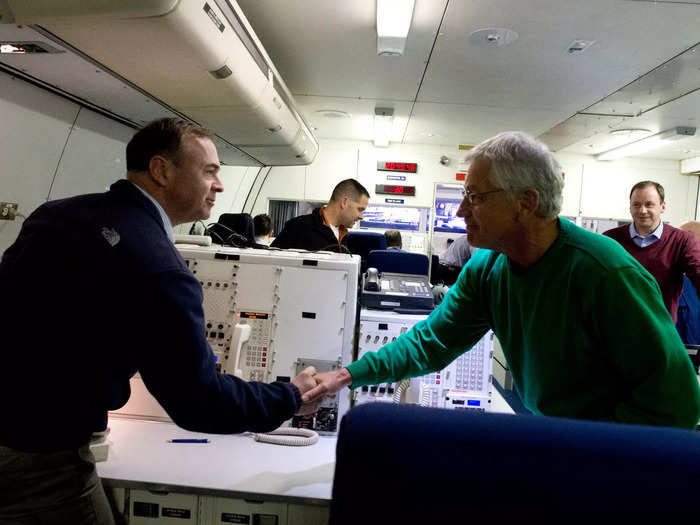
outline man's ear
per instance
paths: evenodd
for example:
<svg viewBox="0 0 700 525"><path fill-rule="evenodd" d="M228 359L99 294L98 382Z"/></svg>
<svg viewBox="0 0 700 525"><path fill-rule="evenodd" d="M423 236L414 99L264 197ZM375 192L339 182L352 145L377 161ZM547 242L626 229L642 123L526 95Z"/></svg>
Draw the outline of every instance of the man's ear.
<svg viewBox="0 0 700 525"><path fill-rule="evenodd" d="M540 200L538 191L534 189L528 189L523 191L521 195L520 200L521 209L529 214L534 215L538 209Z"/></svg>
<svg viewBox="0 0 700 525"><path fill-rule="evenodd" d="M169 168L170 162L168 159L160 155L154 155L149 162L149 174L156 185L163 187L167 186L172 175Z"/></svg>

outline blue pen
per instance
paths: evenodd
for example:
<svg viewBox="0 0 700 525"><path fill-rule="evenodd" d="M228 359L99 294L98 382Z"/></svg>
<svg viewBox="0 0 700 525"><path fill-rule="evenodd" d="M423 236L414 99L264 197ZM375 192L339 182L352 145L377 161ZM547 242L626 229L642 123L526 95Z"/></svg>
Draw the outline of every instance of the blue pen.
<svg viewBox="0 0 700 525"><path fill-rule="evenodd" d="M211 442L207 439L172 439L167 441L170 443L207 443Z"/></svg>

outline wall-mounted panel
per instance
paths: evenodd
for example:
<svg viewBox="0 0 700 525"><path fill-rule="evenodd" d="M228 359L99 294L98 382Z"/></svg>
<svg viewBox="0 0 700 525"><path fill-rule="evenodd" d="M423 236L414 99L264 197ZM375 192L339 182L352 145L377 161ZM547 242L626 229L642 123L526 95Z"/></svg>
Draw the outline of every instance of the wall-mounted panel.
<svg viewBox="0 0 700 525"><path fill-rule="evenodd" d="M434 184L438 182L443 183L462 183L456 180L455 175L459 168L459 159L460 155L456 148L437 146L413 144L398 145L387 148L376 148L366 143L359 151L359 157L358 178L362 184L366 186L371 195L370 203L378 205L384 204L386 198L392 198L392 195L374 195L375 184L406 185L415 187L415 196L409 196L401 197L407 205L432 207L433 203ZM381 171L377 171L377 163L386 161L417 163L417 173L404 173ZM439 160L444 156L449 159L449 165L445 166Z"/></svg>
<svg viewBox="0 0 700 525"><path fill-rule="evenodd" d="M26 217L47 199L49 190L70 130L79 108L75 104L0 72L0 155L2 162L0 173L0 201L19 203L19 212ZM18 235L22 221L20 217L12 221L0 221L0 253L12 244Z"/></svg>
<svg viewBox="0 0 700 525"><path fill-rule="evenodd" d="M53 200L88 193L105 192L112 183L126 176L126 145L133 135L135 130L83 108L80 112L66 144L48 200Z"/></svg>

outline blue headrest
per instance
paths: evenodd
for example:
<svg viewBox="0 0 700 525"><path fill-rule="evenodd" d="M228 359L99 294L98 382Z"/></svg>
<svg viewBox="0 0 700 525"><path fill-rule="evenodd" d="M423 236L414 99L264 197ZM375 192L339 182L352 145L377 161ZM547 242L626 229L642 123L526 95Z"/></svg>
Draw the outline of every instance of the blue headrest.
<svg viewBox="0 0 700 525"><path fill-rule="evenodd" d="M338 439L330 521L331 525L367 523L467 523L467 517L498 523L572 523L591 513L606 514L606 522L620 515L627 522L647 522L651 516L664 515L673 523L678 515L689 514L697 521L698 477L700 470L700 436L691 431L669 428L597 422L535 416L479 413L370 402L353 409L342 419Z"/></svg>
<svg viewBox="0 0 700 525"><path fill-rule="evenodd" d="M419 275L428 275L429 264L429 260L426 255L395 250L374 250L369 253L367 266L377 268L380 272L399 273Z"/></svg>
<svg viewBox="0 0 700 525"><path fill-rule="evenodd" d="M352 230L348 234L347 242L348 248L353 254L358 254L366 258L366 257L370 250L382 250L386 248L386 239L384 234L378 232L362 231L356 231Z"/></svg>
<svg viewBox="0 0 700 525"><path fill-rule="evenodd" d="M347 236L347 246L352 254L360 255L361 259L361 264L360 271L365 272L367 265L367 259L368 255L371 250L382 250L386 248L386 239L383 233L366 231L361 231L351 230Z"/></svg>

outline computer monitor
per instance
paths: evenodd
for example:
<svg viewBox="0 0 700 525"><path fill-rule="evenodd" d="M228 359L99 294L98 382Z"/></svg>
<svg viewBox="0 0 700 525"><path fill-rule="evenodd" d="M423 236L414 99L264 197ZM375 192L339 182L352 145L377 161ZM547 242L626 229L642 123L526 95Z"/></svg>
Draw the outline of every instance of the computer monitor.
<svg viewBox="0 0 700 525"><path fill-rule="evenodd" d="M421 220L422 216L426 216L428 212L427 208L388 206L369 206L363 213L363 218L359 224L361 228L394 229L406 231L424 231L425 219Z"/></svg>
<svg viewBox="0 0 700 525"><path fill-rule="evenodd" d="M434 231L440 232L457 233L466 233L466 227L463 218L457 216L457 211L460 205L461 199L442 197L437 197L435 203Z"/></svg>

